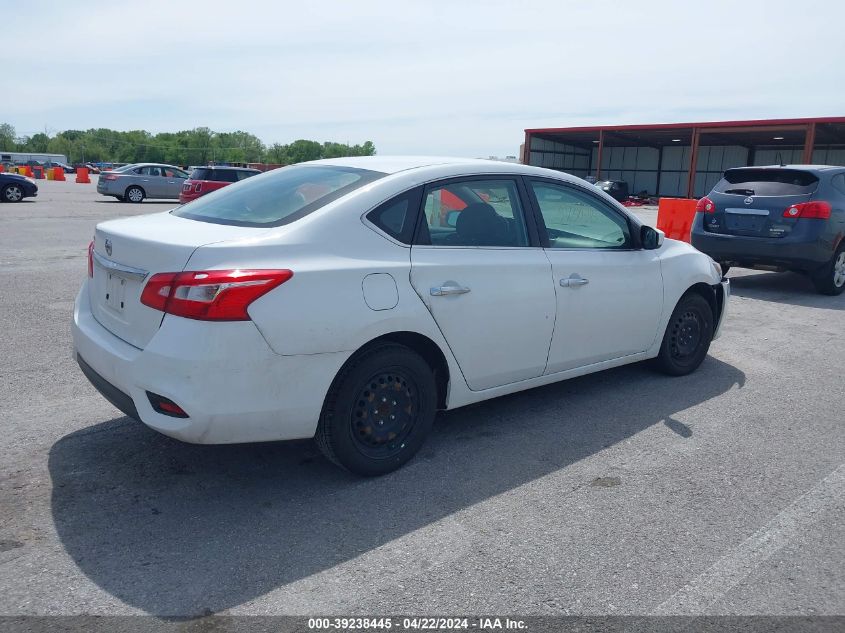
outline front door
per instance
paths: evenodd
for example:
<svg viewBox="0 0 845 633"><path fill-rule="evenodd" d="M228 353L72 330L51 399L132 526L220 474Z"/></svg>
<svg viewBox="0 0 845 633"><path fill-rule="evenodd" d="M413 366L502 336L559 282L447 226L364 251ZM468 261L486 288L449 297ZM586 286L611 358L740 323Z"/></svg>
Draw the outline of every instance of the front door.
<svg viewBox="0 0 845 633"><path fill-rule="evenodd" d="M663 283L657 251L640 249L632 230L632 225L625 215L608 202L584 188L540 180L531 180L528 185L542 219L541 232L547 233L548 245L546 252L552 266L557 303L557 320L550 350L546 373L553 373L642 352L651 346L657 335L663 300Z"/></svg>
<svg viewBox="0 0 845 633"><path fill-rule="evenodd" d="M424 213L416 241L411 250L411 282L437 323L457 361L470 389L483 390L543 375L555 320L555 297L549 261L535 239L530 239L517 179L487 177L449 181L428 186L424 198Z"/></svg>
<svg viewBox="0 0 845 633"><path fill-rule="evenodd" d="M164 178L162 197L170 199L178 199L184 183L188 177L187 173L177 169L168 167L163 168Z"/></svg>

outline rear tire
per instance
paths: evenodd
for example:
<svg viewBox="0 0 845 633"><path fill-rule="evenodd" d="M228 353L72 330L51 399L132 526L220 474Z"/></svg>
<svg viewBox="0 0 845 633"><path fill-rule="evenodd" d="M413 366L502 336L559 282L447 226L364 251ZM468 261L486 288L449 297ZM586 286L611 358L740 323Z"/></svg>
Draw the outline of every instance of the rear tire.
<svg viewBox="0 0 845 633"><path fill-rule="evenodd" d="M833 296L840 295L845 289L845 240L837 249L830 261L811 275L811 279L815 287L819 293Z"/></svg>
<svg viewBox="0 0 845 633"><path fill-rule="evenodd" d="M355 357L342 368L327 395L315 437L316 442L322 453L332 462L358 475L375 476L386 474L402 466L416 454L431 431L436 413L437 394L433 371L423 358L408 348L397 344L385 344L366 351Z"/></svg>
<svg viewBox="0 0 845 633"><path fill-rule="evenodd" d="M659 354L654 361L655 368L668 375L679 376L689 374L700 366L707 354L714 332L714 317L709 303L701 295L691 292L681 298L671 316L665 332Z"/></svg>
<svg viewBox="0 0 845 633"><path fill-rule="evenodd" d="M132 203L141 203L145 196L145 192L141 187L135 186L130 186L125 193L125 200Z"/></svg>

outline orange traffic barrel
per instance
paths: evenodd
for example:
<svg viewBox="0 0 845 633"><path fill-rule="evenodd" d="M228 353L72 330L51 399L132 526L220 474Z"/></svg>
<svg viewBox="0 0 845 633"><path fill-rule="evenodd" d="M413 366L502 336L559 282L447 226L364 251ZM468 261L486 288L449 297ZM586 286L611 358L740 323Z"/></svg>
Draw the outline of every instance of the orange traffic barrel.
<svg viewBox="0 0 845 633"><path fill-rule="evenodd" d="M33 177L33 173L31 168L28 165L24 167L24 175L31 178Z"/></svg>
<svg viewBox="0 0 845 633"><path fill-rule="evenodd" d="M668 238L690 243L690 233L695 214L696 200L692 199L672 198L659 198L657 228L664 232Z"/></svg>
<svg viewBox="0 0 845 633"><path fill-rule="evenodd" d="M66 181L65 176L64 169L60 167L54 167L52 171L53 175L53 180L58 181Z"/></svg>
<svg viewBox="0 0 845 633"><path fill-rule="evenodd" d="M76 168L76 183L81 183L86 184L91 182L89 176L89 172L88 168L82 167Z"/></svg>
<svg viewBox="0 0 845 633"><path fill-rule="evenodd" d="M40 166L35 166L31 169L33 169L34 176L33 177L37 179L44 179L44 168Z"/></svg>

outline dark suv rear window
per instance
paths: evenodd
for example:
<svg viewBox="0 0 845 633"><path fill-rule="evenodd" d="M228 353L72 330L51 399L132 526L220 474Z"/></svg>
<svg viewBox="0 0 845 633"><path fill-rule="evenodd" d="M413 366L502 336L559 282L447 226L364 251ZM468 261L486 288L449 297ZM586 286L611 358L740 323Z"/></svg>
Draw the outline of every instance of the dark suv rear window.
<svg viewBox="0 0 845 633"><path fill-rule="evenodd" d="M751 196L779 196L812 194L816 189L819 181L818 177L809 172L801 170L779 169L735 169L726 171L723 178L715 187L715 192Z"/></svg>
<svg viewBox="0 0 845 633"><path fill-rule="evenodd" d="M226 169L196 168L191 174L191 180L199 180L225 182L238 182L238 174L236 170Z"/></svg>
<svg viewBox="0 0 845 633"><path fill-rule="evenodd" d="M291 223L343 196L386 175L380 172L336 166L322 166L302 165L282 168L268 172L257 178L249 178L245 181L225 187L209 195L197 199L173 211L176 216L213 223L239 226L272 227Z"/></svg>

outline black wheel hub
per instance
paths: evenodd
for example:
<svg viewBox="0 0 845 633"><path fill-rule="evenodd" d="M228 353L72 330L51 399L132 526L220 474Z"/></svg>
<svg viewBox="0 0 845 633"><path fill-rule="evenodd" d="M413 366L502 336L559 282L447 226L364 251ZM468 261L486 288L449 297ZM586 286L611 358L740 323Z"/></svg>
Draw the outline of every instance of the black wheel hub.
<svg viewBox="0 0 845 633"><path fill-rule="evenodd" d="M361 451L371 457L389 457L401 451L413 427L418 410L416 384L401 371L385 371L371 377L360 391L354 402L351 419L352 436Z"/></svg>
<svg viewBox="0 0 845 633"><path fill-rule="evenodd" d="M702 324L700 315L692 311L687 311L676 320L671 341L671 350L673 358L682 359L686 359L695 355L701 342L702 336Z"/></svg>

